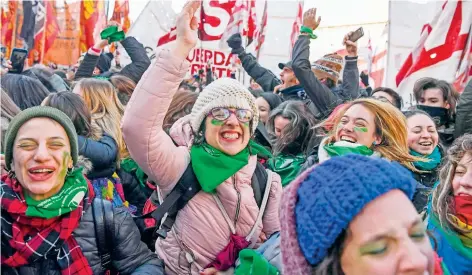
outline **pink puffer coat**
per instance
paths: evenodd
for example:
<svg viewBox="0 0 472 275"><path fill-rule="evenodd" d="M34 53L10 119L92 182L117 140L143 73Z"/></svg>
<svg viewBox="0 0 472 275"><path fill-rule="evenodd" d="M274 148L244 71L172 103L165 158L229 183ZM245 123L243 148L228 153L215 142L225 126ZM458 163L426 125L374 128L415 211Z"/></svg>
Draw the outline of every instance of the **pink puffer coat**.
<svg viewBox="0 0 472 275"><path fill-rule="evenodd" d="M129 150L132 157L151 179L155 180L165 196L172 190L190 163L190 155L188 146L176 146L162 128L163 120L173 97L185 75L189 67L188 61L172 56L169 51L163 50L158 55L155 61L149 68L138 84L127 106L122 125L123 134ZM201 191L179 213L173 228L165 240L158 240L156 247L158 255L165 261L167 274L199 274L200 269L214 260L216 256L228 243L230 235L230 229L218 207L211 195ZM242 236L247 236L253 227L259 211L251 186L251 179L256 167L256 157L249 158L249 163L229 179L216 188L217 193L231 219L235 218L238 194L241 193L241 202L240 215L236 227L236 233ZM262 231L267 236L280 230L279 213L279 207L282 191L280 177L274 173L269 199L263 218L262 223L256 231L252 240L256 242ZM193 255L194 263L190 264L188 259L189 255ZM176 140L185 137L173 136ZM189 131L179 131L183 133Z"/></svg>

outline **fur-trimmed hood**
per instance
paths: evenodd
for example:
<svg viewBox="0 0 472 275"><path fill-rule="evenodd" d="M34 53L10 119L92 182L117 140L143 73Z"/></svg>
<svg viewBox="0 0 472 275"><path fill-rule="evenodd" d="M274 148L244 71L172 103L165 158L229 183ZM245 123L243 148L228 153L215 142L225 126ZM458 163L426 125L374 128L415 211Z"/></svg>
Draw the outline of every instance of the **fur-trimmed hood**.
<svg viewBox="0 0 472 275"><path fill-rule="evenodd" d="M93 166L91 161L87 158L81 155L79 155L78 160L76 166L76 168L83 168L83 174L86 175L93 170Z"/></svg>

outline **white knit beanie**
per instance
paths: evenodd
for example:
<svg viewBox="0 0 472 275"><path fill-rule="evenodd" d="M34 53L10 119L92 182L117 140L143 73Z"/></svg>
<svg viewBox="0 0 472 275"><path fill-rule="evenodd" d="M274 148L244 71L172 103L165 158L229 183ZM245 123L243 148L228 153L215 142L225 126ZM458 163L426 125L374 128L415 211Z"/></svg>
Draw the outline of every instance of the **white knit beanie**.
<svg viewBox="0 0 472 275"><path fill-rule="evenodd" d="M203 121L213 108L220 107L243 109L247 109L253 111L253 116L251 134L254 134L258 124L259 118L259 112L254 97L245 86L233 78L221 78L216 80L203 89L203 90L199 95L193 107L190 117L191 125L194 133L198 132Z"/></svg>

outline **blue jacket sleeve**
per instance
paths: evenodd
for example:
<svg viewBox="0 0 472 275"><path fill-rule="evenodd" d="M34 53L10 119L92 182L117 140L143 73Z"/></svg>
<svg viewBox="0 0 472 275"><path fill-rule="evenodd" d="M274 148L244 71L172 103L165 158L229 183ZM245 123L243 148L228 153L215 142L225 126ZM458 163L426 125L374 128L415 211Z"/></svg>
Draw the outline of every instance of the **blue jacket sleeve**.
<svg viewBox="0 0 472 275"><path fill-rule="evenodd" d="M118 148L116 143L114 139L110 136L105 134L99 141L96 141L82 136L78 136L79 151L79 155L83 155L91 161L95 170L98 168L108 167L114 164L116 160L118 152Z"/></svg>

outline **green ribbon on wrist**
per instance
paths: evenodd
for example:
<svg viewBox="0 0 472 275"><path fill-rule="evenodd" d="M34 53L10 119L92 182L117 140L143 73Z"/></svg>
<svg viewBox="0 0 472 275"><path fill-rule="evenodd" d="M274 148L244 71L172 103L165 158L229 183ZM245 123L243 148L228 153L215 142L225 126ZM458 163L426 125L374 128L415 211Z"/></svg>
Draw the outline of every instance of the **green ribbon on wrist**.
<svg viewBox="0 0 472 275"><path fill-rule="evenodd" d="M101 39L106 40L108 40L109 43L122 41L125 37L125 35L124 31L118 31L118 27L116 26L111 26L105 29L100 33Z"/></svg>
<svg viewBox="0 0 472 275"><path fill-rule="evenodd" d="M318 37L314 34L312 29L305 26L301 26L300 31L301 33L305 33L308 34L311 39L315 39Z"/></svg>

